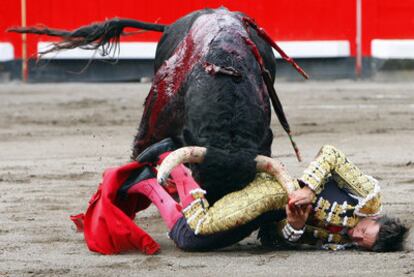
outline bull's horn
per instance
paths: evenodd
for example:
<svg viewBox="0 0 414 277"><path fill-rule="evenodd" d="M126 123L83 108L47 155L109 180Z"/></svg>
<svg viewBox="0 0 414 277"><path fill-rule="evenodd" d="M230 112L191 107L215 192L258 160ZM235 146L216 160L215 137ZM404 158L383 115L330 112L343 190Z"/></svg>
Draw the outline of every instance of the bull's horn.
<svg viewBox="0 0 414 277"><path fill-rule="evenodd" d="M160 166L158 170L157 177L157 182L162 185L167 179L174 168L180 164L185 163L199 163L203 162L207 149L208 148L202 147L191 146L187 147L183 147L174 151L167 156L163 161Z"/></svg>
<svg viewBox="0 0 414 277"><path fill-rule="evenodd" d="M256 167L258 171L262 171L268 173L276 178L279 182L286 190L289 194L290 193L297 189L296 188L295 184L284 165L280 162L267 156L259 155L254 159L257 163Z"/></svg>

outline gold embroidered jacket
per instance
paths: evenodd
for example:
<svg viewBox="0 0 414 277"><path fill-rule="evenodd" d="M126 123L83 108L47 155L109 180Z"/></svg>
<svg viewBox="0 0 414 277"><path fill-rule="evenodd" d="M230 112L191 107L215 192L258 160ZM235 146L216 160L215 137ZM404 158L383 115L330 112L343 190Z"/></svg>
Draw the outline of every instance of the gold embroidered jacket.
<svg viewBox="0 0 414 277"><path fill-rule="evenodd" d="M321 150L316 160L311 163L299 180L313 190L316 196L313 206L313 211L307 222L304 233L297 243L312 244L345 244L350 242L346 234L346 230L355 226L358 222L360 217L375 216L380 213L382 207L381 203L380 188L377 181L370 176L365 175L340 151L332 146L326 145ZM337 202L336 196L326 197L324 194L324 189L327 184L338 187L350 200L346 201L346 197ZM277 232L283 239L283 229L288 221L284 220L277 224Z"/></svg>

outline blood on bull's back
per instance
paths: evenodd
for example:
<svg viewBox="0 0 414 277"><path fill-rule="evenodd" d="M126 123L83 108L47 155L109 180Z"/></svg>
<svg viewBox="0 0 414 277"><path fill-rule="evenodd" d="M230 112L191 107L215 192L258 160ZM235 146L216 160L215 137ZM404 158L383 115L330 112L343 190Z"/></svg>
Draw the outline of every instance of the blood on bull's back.
<svg viewBox="0 0 414 277"><path fill-rule="evenodd" d="M141 152L149 146L167 137L173 137L178 144L205 146L208 150L203 162L194 168L194 174L209 191L208 197L213 200L227 193L241 188L251 181L256 172L254 159L257 154L270 155L270 147L273 137L270 127L270 107L269 98L283 127L289 136L299 159L299 152L291 137L290 128L277 95L273 87L275 75L275 59L271 46L287 61L307 79L306 73L290 58L277 45L251 18L237 12L231 12L224 8L199 10L181 18L171 25L154 24L130 19L115 18L102 22L84 26L72 31L42 27L13 28L8 30L13 32L39 34L62 37L61 41L55 43L41 54L80 47L91 49L101 49L107 55L119 48L113 46L118 43L121 36L129 34L123 30L128 27L163 32L156 52L153 83L145 103L145 108L133 146L132 159L136 159Z"/></svg>
<svg viewBox="0 0 414 277"><path fill-rule="evenodd" d="M270 147L273 137L270 128L270 105L267 90L262 77L261 68L256 58L246 43L246 39L255 41L262 56L271 58L265 60L274 75L274 58L271 48L251 30L254 36L250 35L243 23L241 14L230 12L226 9L198 11L185 17L168 27L158 46L156 60L156 74L146 103L145 110L135 144L135 153L139 153L141 149L163 138L172 136L181 138L184 145L204 146L208 148L208 153L202 165L194 166L194 174L206 189L210 191L210 200L213 201L231 191L239 189L252 180L256 172L254 158L259 154L270 155ZM173 52L171 46L175 46Z"/></svg>

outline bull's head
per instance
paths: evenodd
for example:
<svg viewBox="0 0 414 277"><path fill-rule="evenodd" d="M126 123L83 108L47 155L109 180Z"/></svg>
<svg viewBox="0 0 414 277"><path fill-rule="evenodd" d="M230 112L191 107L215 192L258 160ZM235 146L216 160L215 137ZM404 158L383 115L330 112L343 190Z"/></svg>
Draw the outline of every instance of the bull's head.
<svg viewBox="0 0 414 277"><path fill-rule="evenodd" d="M163 184L165 183L173 169L180 164L185 163L195 163L199 164L203 162L205 156L208 148L202 147L190 146L188 147L183 147L170 153L162 162L160 166L158 171L157 178L158 183ZM288 173L284 165L280 162L274 159L261 155L257 155L256 159L255 157L257 171L265 172L275 177L279 182L285 188L288 193L292 192L296 189L294 183L292 179Z"/></svg>

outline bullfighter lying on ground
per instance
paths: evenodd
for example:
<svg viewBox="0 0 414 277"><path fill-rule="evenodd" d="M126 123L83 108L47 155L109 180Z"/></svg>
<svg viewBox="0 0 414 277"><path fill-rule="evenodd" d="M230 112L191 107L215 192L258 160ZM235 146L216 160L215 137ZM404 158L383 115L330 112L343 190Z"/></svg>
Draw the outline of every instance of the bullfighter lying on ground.
<svg viewBox="0 0 414 277"><path fill-rule="evenodd" d="M268 173L258 173L254 181L242 190L226 195L210 207L204 196L205 191L201 190L186 167L178 164L182 162L201 162L206 150L202 148L183 148L172 154L164 160L158 172L158 181L152 176L137 183L128 189L129 194L139 193L148 197L156 206L170 231L169 236L182 250L203 251L228 246L248 236L264 222L268 222L268 229L260 232L261 242L267 245L291 246L305 244L335 250L354 246L373 251L395 251L403 249L403 241L409 229L397 219L379 215L382 208L380 190L377 180L364 174L339 150L332 146L326 145L321 148L316 158L307 168L299 180L290 179L285 169L279 163L266 164L268 161L258 161L258 168ZM173 167L171 176L176 185L183 209L159 183L164 183L165 178ZM287 191L292 190L292 185L297 189L288 195Z"/></svg>

